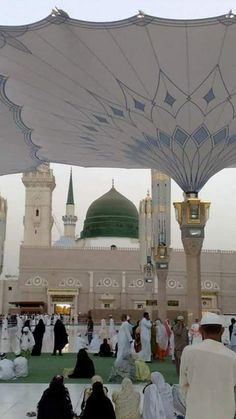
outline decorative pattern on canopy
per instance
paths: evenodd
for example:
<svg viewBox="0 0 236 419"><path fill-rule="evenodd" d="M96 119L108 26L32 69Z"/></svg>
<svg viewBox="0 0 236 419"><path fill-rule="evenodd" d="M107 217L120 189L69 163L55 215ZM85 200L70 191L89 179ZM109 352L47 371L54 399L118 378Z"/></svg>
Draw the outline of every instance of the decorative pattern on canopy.
<svg viewBox="0 0 236 419"><path fill-rule="evenodd" d="M29 170L44 161L99 167L156 168L171 176L184 191L199 191L209 178L222 169L236 166L236 55L235 51L236 27L236 17L232 15L191 21L162 19L144 15L139 15L118 22L96 23L74 20L62 12L36 23L19 27L0 27L0 113L1 133L0 174Z"/></svg>

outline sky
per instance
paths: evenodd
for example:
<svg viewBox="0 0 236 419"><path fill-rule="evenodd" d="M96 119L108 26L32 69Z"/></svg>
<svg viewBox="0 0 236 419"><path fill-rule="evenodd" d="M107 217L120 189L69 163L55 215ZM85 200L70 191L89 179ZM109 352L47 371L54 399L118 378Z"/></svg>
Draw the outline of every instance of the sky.
<svg viewBox="0 0 236 419"><path fill-rule="evenodd" d="M135 15L140 9L147 14L166 18L187 19L210 17L225 14L231 9L236 13L236 5L234 0L200 0L196 1L184 0L121 0L117 1L105 0L89 0L85 2L77 0L41 0L37 1L29 0L1 0L0 25L19 25L38 21L49 15L55 6L64 10L73 18L90 21L107 21L118 20ZM82 228L87 209L92 202L110 189L113 177L117 190L133 202L138 207L139 201L145 197L151 183L149 170L93 169L73 167L74 195L78 220L76 232L78 236ZM205 229L204 249L236 250L236 169L225 169L209 180L200 193L200 198L211 202L210 218ZM3 275L17 275L19 262L19 248L23 238L23 223L25 192L20 175L0 176L0 193L8 202L8 212ZM61 218L65 213L65 205L67 194L70 170L69 166L52 164L52 166L56 180L56 188L53 193L53 214L57 221L58 228L54 225L52 235L53 241L57 240L63 232L63 224ZM182 248L180 232L172 209L172 227L171 231L173 248ZM172 201L182 201L183 195L179 187L172 181Z"/></svg>

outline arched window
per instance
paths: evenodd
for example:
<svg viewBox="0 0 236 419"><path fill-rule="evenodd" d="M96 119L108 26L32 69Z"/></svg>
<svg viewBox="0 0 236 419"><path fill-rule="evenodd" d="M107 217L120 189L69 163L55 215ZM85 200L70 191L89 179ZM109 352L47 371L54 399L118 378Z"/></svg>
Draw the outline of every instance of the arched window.
<svg viewBox="0 0 236 419"><path fill-rule="evenodd" d="M39 215L39 209L36 209L36 217L40 216Z"/></svg>

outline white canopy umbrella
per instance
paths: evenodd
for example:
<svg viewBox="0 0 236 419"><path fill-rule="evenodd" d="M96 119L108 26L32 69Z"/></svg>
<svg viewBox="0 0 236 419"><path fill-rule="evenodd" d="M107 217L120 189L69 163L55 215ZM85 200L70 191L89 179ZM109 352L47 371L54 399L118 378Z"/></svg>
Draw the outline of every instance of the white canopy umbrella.
<svg viewBox="0 0 236 419"><path fill-rule="evenodd" d="M162 19L142 14L121 21L101 23L88 22L71 19L64 11L57 11L38 23L15 27L0 27L0 174L7 174L29 170L45 161L93 167L156 168L171 176L185 192L193 191L198 192L211 176L226 167L234 167L236 163L236 120L235 116L236 96L236 17L232 15L196 20L182 20Z"/></svg>

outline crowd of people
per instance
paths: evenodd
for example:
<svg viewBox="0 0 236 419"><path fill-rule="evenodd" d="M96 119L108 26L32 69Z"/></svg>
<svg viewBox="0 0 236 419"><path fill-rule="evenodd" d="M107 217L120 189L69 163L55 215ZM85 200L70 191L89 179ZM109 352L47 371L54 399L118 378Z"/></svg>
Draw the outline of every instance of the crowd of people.
<svg viewBox="0 0 236 419"><path fill-rule="evenodd" d="M152 419L156 418L169 419L180 418L197 419L199 415L199 398L201 402L200 415L206 419L233 419L235 414L236 360L236 321L232 318L229 330L229 341L227 345L222 344L223 325L220 316L214 313L206 313L199 322L197 318L189 329L185 325L184 317L180 314L174 323L157 319L151 323L149 313L145 312L142 319L133 327L130 317L124 314L118 332L112 317L107 327L105 319L102 319L100 329L94 335L94 325L91 315L88 320L86 331L83 338L79 332L77 339L77 359L74 369L65 377L70 379L91 378L91 386L85 390L80 414L81 418L95 418L97 412L101 410L103 419ZM31 319L21 319L17 321L15 360L10 360L5 353L0 353L0 380L9 380L28 376L28 359L30 355L37 356L41 355L43 338L45 333L45 321L40 317L31 332ZM64 385L64 376L55 376L40 400L38 406L38 419L67 419L75 416L68 391ZM121 388L110 395L100 376L96 375L94 363L88 351L100 357L115 357L108 381L112 383L121 384ZM170 386L159 372L150 372L149 363L153 360L164 361L167 355L171 356L176 366L176 371L179 377L179 384ZM68 336L62 320L59 316L54 323L54 346L52 355L62 355L62 350L68 342ZM132 383L138 381L149 383L144 388L142 398ZM3 319L2 339L5 339L8 332Z"/></svg>
<svg viewBox="0 0 236 419"><path fill-rule="evenodd" d="M135 387L130 379L126 377L122 380L121 387L109 394L107 387L103 383L102 377L98 375L94 375L91 380L91 386L85 389L83 396L79 415L73 411L72 405L68 389L64 385L64 380L63 376L54 376L48 388L44 392L38 404L38 419L71 419L75 417L83 419L93 419L99 416L105 419L142 419L172 419L181 418L185 410L184 403L181 398L178 386L171 387L165 380L161 373L156 372L151 374L151 381L143 390L143 409L141 401L141 394Z"/></svg>

